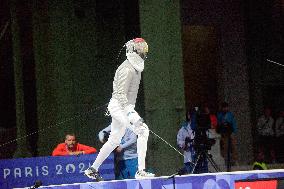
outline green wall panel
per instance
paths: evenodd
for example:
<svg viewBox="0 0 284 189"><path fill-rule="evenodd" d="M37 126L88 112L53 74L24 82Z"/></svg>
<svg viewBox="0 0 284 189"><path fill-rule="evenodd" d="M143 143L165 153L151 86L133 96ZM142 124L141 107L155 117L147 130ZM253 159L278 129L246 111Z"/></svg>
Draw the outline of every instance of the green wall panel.
<svg viewBox="0 0 284 189"><path fill-rule="evenodd" d="M94 1L84 1L82 5L70 0L68 1L50 1L46 3L34 1L34 26L35 50L37 85L38 107L38 119L39 129L43 129L39 138L39 155L49 155L57 143L63 142L65 134L71 132L77 135L79 142L99 148L101 144L98 141L97 137L98 131L107 126L110 121L110 117L105 117L104 114L107 106L101 107L108 102L111 96L113 76L118 63L115 60L116 56L124 41L123 30L120 17L107 17L100 9ZM117 10L111 14L120 14L120 7L107 7L107 5L101 8Z"/></svg>
<svg viewBox="0 0 284 189"><path fill-rule="evenodd" d="M31 153L29 149L29 146L25 137L22 137L27 135L25 115L24 100L23 74L22 72L23 68L23 62L22 57L23 49L21 49L21 44L19 20L19 15L18 4L17 0L13 0L10 5L11 17L12 43L13 41L13 57L15 86L16 116L17 136L18 140L16 140L17 142L17 146L20 146L20 148L18 147L14 155L15 158L24 157L30 157Z"/></svg>
<svg viewBox="0 0 284 189"><path fill-rule="evenodd" d="M140 14L141 34L149 43L149 57L147 61L143 79L144 85L145 107L146 119L151 129L174 146L176 146L176 136L180 123L184 118L185 105L184 96L184 88L182 64L181 30L179 1L159 1L142 0L140 3ZM148 158L148 167L153 168L158 175L164 175L174 173L177 169L183 165L183 157L159 139L153 135L150 134Z"/></svg>

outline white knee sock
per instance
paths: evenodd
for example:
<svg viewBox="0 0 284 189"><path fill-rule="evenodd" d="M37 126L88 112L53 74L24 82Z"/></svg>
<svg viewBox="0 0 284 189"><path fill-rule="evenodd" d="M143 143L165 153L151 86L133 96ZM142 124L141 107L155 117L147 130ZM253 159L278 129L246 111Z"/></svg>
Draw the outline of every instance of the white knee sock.
<svg viewBox="0 0 284 189"><path fill-rule="evenodd" d="M147 139L145 140L146 139L142 137L138 137L137 141L137 145L138 161L138 170L144 170L145 168L145 161L147 149Z"/></svg>

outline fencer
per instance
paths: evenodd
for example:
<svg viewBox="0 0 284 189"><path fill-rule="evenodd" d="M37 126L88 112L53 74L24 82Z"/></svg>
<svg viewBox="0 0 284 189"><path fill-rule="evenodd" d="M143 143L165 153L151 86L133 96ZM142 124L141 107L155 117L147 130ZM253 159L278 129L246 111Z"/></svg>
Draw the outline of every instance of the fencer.
<svg viewBox="0 0 284 189"><path fill-rule="evenodd" d="M147 148L147 144L149 133L148 126L143 121L143 120L135 110L135 105L141 78L141 73L144 68L144 64L148 51L148 46L146 42L143 38L136 38L129 41L125 44L126 48L126 55L127 59L120 65L116 71L113 82L113 93L108 105L108 110L112 118L111 127L111 131L107 142L102 147L94 163L83 173L87 176L98 181L103 180L99 173L99 168L103 162L116 147L120 144L121 140L125 133L126 127L129 127L138 137L137 142L138 164L138 170L136 173L135 178L153 177L156 175L145 170L145 163Z"/></svg>

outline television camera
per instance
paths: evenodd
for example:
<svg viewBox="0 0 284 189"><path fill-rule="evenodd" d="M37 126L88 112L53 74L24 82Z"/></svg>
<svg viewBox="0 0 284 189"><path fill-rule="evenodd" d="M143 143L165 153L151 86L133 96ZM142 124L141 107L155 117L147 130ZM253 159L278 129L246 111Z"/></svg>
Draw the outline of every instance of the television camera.
<svg viewBox="0 0 284 189"><path fill-rule="evenodd" d="M203 109L198 108L200 107L195 107L193 112L192 115L192 120L195 121L195 126L194 130L195 136L193 142L193 147L194 147L196 151L203 150L210 150L211 148L215 143L216 142L215 139L208 138L207 132L211 127L210 115Z"/></svg>
<svg viewBox="0 0 284 189"><path fill-rule="evenodd" d="M195 122L195 128L193 128L195 134L193 142L193 147L195 151L194 165L192 168L191 173L201 173L208 172L208 169L207 160L210 162L217 172L220 171L220 170L217 165L209 151L214 144L215 144L216 140L214 139L209 138L207 134L208 131L211 127L211 123L210 116L209 112L205 110L205 108L200 109L199 107L195 107L193 112L192 115L192 121Z"/></svg>

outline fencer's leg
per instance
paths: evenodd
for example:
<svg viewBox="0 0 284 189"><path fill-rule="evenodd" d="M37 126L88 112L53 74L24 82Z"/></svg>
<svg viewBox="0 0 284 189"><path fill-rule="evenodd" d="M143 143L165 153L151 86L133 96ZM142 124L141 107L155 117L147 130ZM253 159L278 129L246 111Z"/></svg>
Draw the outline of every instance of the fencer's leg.
<svg viewBox="0 0 284 189"><path fill-rule="evenodd" d="M145 168L145 162L147 150L147 144L149 135L149 131L148 127L144 122L143 125L138 127L136 130L137 130L137 133L136 133L138 136L137 140L137 144L138 162L138 170L144 170Z"/></svg>
<svg viewBox="0 0 284 189"><path fill-rule="evenodd" d="M137 145L138 163L138 170L144 170L145 168L145 162L147 150L147 144L149 135L149 131L148 126L144 123L142 124L141 122L141 125L132 125L132 124L127 127L134 132L138 137L137 138Z"/></svg>
<svg viewBox="0 0 284 189"><path fill-rule="evenodd" d="M97 170L103 162L109 155L120 143L121 139L125 133L126 126L121 124L117 120L113 119L111 126L111 132L108 140L102 147L95 161L92 166L94 168ZM127 123L126 121L125 123Z"/></svg>
<svg viewBox="0 0 284 189"><path fill-rule="evenodd" d="M145 171L145 164L147 149L147 144L149 135L149 131L148 127L144 122L142 125L136 126L131 125L130 130L131 128L136 135L137 133L138 138L137 139L137 145L138 163L138 170L135 175L136 180L137 179L141 178L154 177L155 175L155 174Z"/></svg>
<svg viewBox="0 0 284 189"><path fill-rule="evenodd" d="M125 133L125 129L126 127L122 125L118 124L112 124L112 130L109 137L108 141L104 144L100 150L100 151L95 161L92 166L94 168L97 170L103 162L109 155L120 143L121 139Z"/></svg>
<svg viewBox="0 0 284 189"><path fill-rule="evenodd" d="M125 115L123 111L121 111L119 107L115 103L113 106L113 103L109 109L112 117L111 130L111 132L108 140L103 146L100 150L100 151L95 161L92 166L85 170L84 172L86 176L97 181L99 181L103 180L98 171L98 170L100 166L103 162L109 155L120 143L121 139L125 133L126 127L129 123L129 121Z"/></svg>

